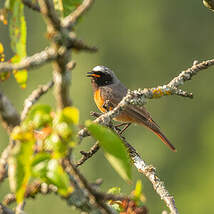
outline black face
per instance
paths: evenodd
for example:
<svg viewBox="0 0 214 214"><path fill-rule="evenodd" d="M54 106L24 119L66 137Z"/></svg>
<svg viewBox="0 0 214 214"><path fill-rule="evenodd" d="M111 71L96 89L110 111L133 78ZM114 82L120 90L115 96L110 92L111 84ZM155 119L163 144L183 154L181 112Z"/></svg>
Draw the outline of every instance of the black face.
<svg viewBox="0 0 214 214"><path fill-rule="evenodd" d="M112 74L110 74L106 72L96 71L91 71L93 72L88 72L87 75L88 77L92 77L92 81L94 81L98 86L102 86L109 85L113 83L113 79L111 75Z"/></svg>

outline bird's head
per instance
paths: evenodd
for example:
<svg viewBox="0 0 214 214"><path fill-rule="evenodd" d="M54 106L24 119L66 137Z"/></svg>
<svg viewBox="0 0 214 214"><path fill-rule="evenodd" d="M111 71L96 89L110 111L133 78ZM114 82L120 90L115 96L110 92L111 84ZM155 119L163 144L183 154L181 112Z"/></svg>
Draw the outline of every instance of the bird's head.
<svg viewBox="0 0 214 214"><path fill-rule="evenodd" d="M100 86L104 86L113 84L118 82L119 81L117 77L116 76L113 71L108 68L104 66L97 66L93 68L92 71L91 71L87 73L87 77L91 77L92 81L92 83L97 85L98 87Z"/></svg>

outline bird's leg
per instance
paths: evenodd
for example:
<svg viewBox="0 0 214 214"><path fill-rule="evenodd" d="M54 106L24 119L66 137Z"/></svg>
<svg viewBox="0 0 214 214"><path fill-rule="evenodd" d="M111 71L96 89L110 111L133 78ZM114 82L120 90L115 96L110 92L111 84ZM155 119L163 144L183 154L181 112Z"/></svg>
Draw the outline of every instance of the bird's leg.
<svg viewBox="0 0 214 214"><path fill-rule="evenodd" d="M115 128L118 132L118 133L122 131L121 130L119 127L127 125L127 122L122 122L124 123L121 123L117 125L114 126Z"/></svg>
<svg viewBox="0 0 214 214"><path fill-rule="evenodd" d="M122 123L114 127L118 130L119 129L118 135L119 134L120 135L132 124L130 123ZM124 125L123 129L121 130L117 127L123 126Z"/></svg>

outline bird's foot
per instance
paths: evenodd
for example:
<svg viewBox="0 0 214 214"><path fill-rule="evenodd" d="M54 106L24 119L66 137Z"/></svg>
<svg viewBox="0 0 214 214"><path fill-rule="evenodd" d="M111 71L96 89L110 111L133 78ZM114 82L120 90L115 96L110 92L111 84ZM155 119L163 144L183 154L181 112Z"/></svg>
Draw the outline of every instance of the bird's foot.
<svg viewBox="0 0 214 214"><path fill-rule="evenodd" d="M103 114L91 111L90 114L90 116L97 118L98 117L102 115Z"/></svg>
<svg viewBox="0 0 214 214"><path fill-rule="evenodd" d="M132 124L130 123L122 123L117 125L116 124L115 128L118 134L121 135L122 135L122 133ZM124 126L121 130L119 127L123 126Z"/></svg>

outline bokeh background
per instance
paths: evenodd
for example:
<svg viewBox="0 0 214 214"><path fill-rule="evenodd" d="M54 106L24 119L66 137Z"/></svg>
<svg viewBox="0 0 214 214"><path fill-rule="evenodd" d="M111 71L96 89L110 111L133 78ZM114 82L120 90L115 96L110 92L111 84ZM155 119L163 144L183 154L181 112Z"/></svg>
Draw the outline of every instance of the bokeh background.
<svg viewBox="0 0 214 214"><path fill-rule="evenodd" d="M148 1L100 0L95 2L92 8L81 20L76 28L78 36L90 44L99 47L99 52L94 54L82 53L73 53L73 58L77 63L77 67L72 72L72 85L70 90L74 105L80 109L81 115L81 124L90 117L88 112L97 110L92 98L92 92L89 81L84 75L96 65L105 65L113 69L124 84L132 89L156 86L166 83L182 71L191 66L194 60L211 59L214 55L214 47L213 43L214 33L213 23L214 19L214 13L204 7L201 0L195 1L180 0L176 1L165 0L157 1ZM152 133L143 127L131 126L125 134L128 140L137 150L147 162L155 166L160 177L165 183L170 193L174 195L177 206L181 214L194 213L213 213L214 167L214 106L213 91L214 67L199 73L193 80L186 83L183 87L195 95L193 100L182 98L177 96L165 97L161 99L149 101L146 107L151 112L153 119L159 123L165 133L177 149L177 153L172 152ZM104 158L101 150L95 156L85 163L81 170L91 182L100 177L105 179L101 189L106 190L114 186L120 186L123 193L128 193L133 189L137 179L141 179L143 184L143 191L147 199L146 205L152 214L159 213L166 208L164 204L156 194L147 179L133 168L133 184L128 184L123 181ZM52 77L51 65L47 65L29 72L29 78L27 87L24 91L16 83L13 77L7 81L0 84L1 89L12 101L20 112L23 107L23 101L38 84L47 83ZM29 55L41 50L48 45L45 35L46 29L42 18L35 12L26 9L28 38L27 47ZM79 213L66 205L66 203L54 195L44 196L39 195L35 200L28 200L25 212L34 214L39 213ZM12 55L7 27L0 23L0 42L4 44L6 57L8 60ZM8 137L4 129L0 126L0 152L4 149L8 142ZM88 149L95 141L91 139L87 139L75 152L76 160L80 157L79 150ZM38 102L55 105L55 101L51 91ZM0 185L0 200L9 191L7 181Z"/></svg>

